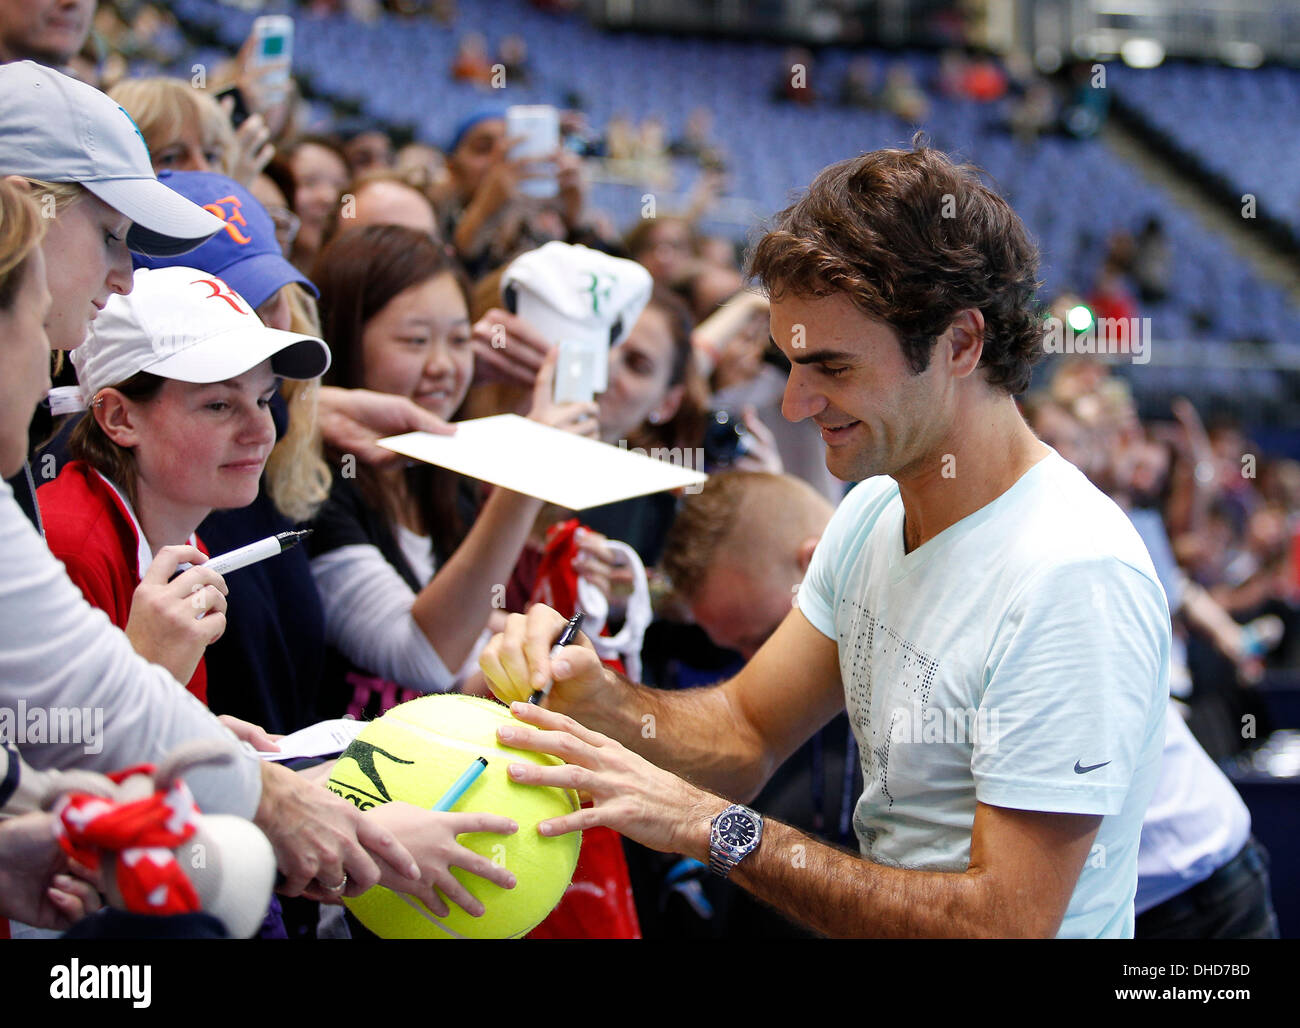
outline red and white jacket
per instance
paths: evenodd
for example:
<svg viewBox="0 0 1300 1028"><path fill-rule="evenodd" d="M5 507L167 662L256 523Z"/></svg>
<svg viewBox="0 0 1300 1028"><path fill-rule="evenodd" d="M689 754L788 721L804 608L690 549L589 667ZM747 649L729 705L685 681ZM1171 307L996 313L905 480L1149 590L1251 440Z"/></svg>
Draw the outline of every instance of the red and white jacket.
<svg viewBox="0 0 1300 1028"><path fill-rule="evenodd" d="M84 461L69 461L54 480L39 487L36 493L49 549L65 566L69 577L81 590L89 603L105 612L115 625L124 630L128 621L134 592L154 557L137 518L123 493L108 479ZM206 666L202 657L186 688L206 704ZM191 536L189 543L208 553L196 536Z"/></svg>

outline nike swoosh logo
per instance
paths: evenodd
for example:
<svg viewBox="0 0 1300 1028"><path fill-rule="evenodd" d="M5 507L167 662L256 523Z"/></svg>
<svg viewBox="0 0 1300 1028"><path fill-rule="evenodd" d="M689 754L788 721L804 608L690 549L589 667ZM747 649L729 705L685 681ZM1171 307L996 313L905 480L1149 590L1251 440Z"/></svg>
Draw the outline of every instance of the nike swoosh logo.
<svg viewBox="0 0 1300 1028"><path fill-rule="evenodd" d="M1083 766L1076 760L1074 767L1075 774L1083 774L1107 765L1112 762L1108 761L1090 766Z"/></svg>

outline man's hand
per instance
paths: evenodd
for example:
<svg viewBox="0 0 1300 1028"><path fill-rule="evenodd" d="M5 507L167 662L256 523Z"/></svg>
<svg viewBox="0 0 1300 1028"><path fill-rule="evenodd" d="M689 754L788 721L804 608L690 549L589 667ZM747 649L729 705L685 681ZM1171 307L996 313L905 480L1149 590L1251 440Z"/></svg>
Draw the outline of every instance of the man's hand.
<svg viewBox="0 0 1300 1028"><path fill-rule="evenodd" d="M513 385L532 387L547 356L554 347L525 321L517 316L499 308L491 308L474 324L472 332L475 361L474 381L479 384L501 382Z"/></svg>
<svg viewBox="0 0 1300 1028"><path fill-rule="evenodd" d="M90 872L70 860L59 846L55 833L55 819L52 814L34 812L0 822L0 914L39 928L62 930L101 907L102 903Z"/></svg>
<svg viewBox="0 0 1300 1028"><path fill-rule="evenodd" d="M510 764L507 772L514 782L579 790L591 798L595 806L539 823L538 832L547 837L599 826L607 826L638 843L661 852L680 853L702 861L707 860L711 821L728 803L663 770L609 738L584 727L570 717L528 703L511 703L511 714L528 725L508 724L497 729L500 742L513 748L555 755L567 762L560 766L541 766L530 763Z"/></svg>
<svg viewBox="0 0 1300 1028"><path fill-rule="evenodd" d="M190 680L206 648L220 638L226 629L227 588L221 575L204 567L208 557L192 546L166 546L159 551L134 592L125 633L136 652L147 660L162 665L183 685ZM195 565L170 581L179 565L185 561Z"/></svg>
<svg viewBox="0 0 1300 1028"><path fill-rule="evenodd" d="M503 702L526 701L534 690L549 690L545 703L550 708L568 712L611 688L606 671L588 638L580 632L575 643L564 648L553 665L549 653L568 620L545 604L534 604L526 615L512 614L507 617L505 630L491 639L480 653L479 665L496 697Z"/></svg>
<svg viewBox="0 0 1300 1028"><path fill-rule="evenodd" d="M414 852L421 869L421 879L417 884L401 876L383 875L379 884L410 894L421 900L436 916L445 917L449 912L444 895L472 916L481 916L486 908L450 873L453 866L507 889L515 888L516 877L503 866L461 845L457 840L458 835L487 832L508 836L517 832L519 826L511 819L493 814L428 811L404 802L395 801L375 806L363 817L384 827Z"/></svg>
<svg viewBox="0 0 1300 1028"><path fill-rule="evenodd" d="M318 417L323 439L338 452L352 454L365 463L381 467L405 460L403 456L376 445L378 438L414 431L423 431L441 435L455 434L455 427L403 396L360 389L345 389L337 387L321 387L318 400Z"/></svg>
<svg viewBox="0 0 1300 1028"><path fill-rule="evenodd" d="M277 765L266 763L262 765L263 795L254 820L271 841L284 882L278 890L286 895L303 895L319 901L336 902L344 896L359 896L381 880L405 882L408 887L417 887L422 872L411 854L381 822L366 818L347 801Z"/></svg>

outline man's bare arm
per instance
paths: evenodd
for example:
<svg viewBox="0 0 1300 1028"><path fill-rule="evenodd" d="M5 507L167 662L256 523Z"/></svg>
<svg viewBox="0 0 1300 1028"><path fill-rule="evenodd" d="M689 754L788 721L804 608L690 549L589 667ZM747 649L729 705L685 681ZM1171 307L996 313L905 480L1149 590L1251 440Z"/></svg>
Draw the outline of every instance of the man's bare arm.
<svg viewBox="0 0 1300 1028"><path fill-rule="evenodd" d="M844 706L836 644L813 628L801 612L793 609L775 633L738 675L717 687L665 692L630 682L602 667L589 643L567 647L552 668L548 653L565 620L549 607L535 605L526 616L512 615L504 632L492 639L480 658L480 665L495 694L504 701L526 700L533 689L555 680L544 705L626 745L652 762L704 787L736 799L752 799L778 766Z"/></svg>
<svg viewBox="0 0 1300 1028"><path fill-rule="evenodd" d="M866 937L1055 936L1101 821L1101 816L1022 811L976 803L968 868L963 872L934 872L885 867L816 841L783 824L765 820L762 842L732 873L731 879L794 919L828 935ZM541 823L538 831L546 837L604 825L647 847L707 861L711 824L729 803L656 766L628 748L558 713L518 702L511 707L517 721L499 727L497 736L508 746L551 754L565 761L564 765L510 764L506 771L515 782L584 790L594 805Z"/></svg>
<svg viewBox="0 0 1300 1028"><path fill-rule="evenodd" d="M814 840L785 825L765 820L761 846L738 866L730 878L792 919L829 936L886 938L1053 937L1057 933L1100 824L1101 817L1014 810L977 803L969 868L964 872L927 872L882 866Z"/></svg>

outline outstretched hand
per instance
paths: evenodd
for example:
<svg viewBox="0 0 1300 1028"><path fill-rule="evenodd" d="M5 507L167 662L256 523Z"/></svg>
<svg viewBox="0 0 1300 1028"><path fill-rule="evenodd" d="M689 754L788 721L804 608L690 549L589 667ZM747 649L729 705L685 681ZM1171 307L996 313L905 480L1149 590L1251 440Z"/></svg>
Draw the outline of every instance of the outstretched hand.
<svg viewBox="0 0 1300 1028"><path fill-rule="evenodd" d="M568 716L531 704L512 702L511 713L524 724L506 724L497 729L500 742L514 748L553 755L565 761L560 767L520 762L507 767L510 779L521 784L550 786L577 790L590 797L594 806L539 823L538 832L548 837L605 825L645 846L663 852L677 853L703 860L707 859L710 828L713 819L728 803L663 770L611 738L590 730Z"/></svg>

